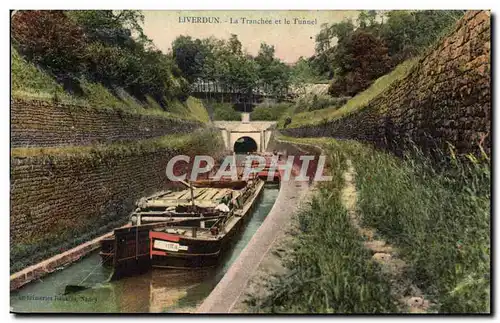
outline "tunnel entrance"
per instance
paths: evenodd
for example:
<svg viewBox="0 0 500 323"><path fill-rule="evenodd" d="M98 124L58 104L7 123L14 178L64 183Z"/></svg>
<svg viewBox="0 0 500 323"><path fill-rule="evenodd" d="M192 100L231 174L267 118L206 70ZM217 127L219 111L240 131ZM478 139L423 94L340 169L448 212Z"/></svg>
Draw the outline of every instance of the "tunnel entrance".
<svg viewBox="0 0 500 323"><path fill-rule="evenodd" d="M235 153L242 153L253 152L257 151L257 144L254 139L251 138L251 137L246 136L239 138L235 143L233 149Z"/></svg>

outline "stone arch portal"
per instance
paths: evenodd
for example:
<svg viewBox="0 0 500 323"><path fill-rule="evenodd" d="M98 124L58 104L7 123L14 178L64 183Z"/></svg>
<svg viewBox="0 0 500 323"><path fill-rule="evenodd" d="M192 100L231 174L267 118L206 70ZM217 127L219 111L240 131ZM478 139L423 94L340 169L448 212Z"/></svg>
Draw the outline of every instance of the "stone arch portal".
<svg viewBox="0 0 500 323"><path fill-rule="evenodd" d="M260 152L265 152L272 136L276 123L275 121L250 121L249 114L247 113L242 113L242 122L232 121L214 121L215 126L221 130L222 139L227 150L244 153L251 151ZM248 137L246 140L241 138Z"/></svg>

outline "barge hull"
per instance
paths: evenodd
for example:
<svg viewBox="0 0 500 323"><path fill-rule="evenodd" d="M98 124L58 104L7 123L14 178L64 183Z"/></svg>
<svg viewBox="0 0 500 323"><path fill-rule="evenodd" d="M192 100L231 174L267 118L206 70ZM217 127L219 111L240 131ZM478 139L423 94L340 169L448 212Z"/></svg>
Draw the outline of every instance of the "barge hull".
<svg viewBox="0 0 500 323"><path fill-rule="evenodd" d="M115 230L114 239L108 239L102 243L101 256L106 264L112 264L115 270L115 277L127 276L146 271L152 267L161 268L188 269L214 267L218 264L220 259L235 241L236 236L243 230L256 203L262 192L264 185L263 181L258 183L253 196L243 207L240 211L238 217L226 234L219 239L210 240L185 238L177 235L154 231L151 226L137 226ZM182 247L187 247L187 251L169 251L156 248L154 243L159 240L165 243L172 242Z"/></svg>

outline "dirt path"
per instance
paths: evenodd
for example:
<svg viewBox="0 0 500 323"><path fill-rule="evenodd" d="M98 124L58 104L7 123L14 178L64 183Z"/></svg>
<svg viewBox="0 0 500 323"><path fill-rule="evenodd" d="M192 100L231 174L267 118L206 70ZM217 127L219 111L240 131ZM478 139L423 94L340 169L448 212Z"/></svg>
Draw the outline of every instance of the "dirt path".
<svg viewBox="0 0 500 323"><path fill-rule="evenodd" d="M401 311L412 313L427 313L429 308L432 304L424 297L420 289L414 285L405 277L406 263L398 257L398 250L385 241L377 238L377 234L375 229L361 226L361 220L356 210L357 200L357 194L355 182L355 171L353 166L351 160L347 160L348 169L344 174L344 181L345 185L342 191L342 200L348 212L352 225L357 229L359 233L365 240L365 247L372 252L372 259L382 265L383 274L389 278L393 298L399 300Z"/></svg>
<svg viewBox="0 0 500 323"><path fill-rule="evenodd" d="M266 253L263 257L259 265L253 274L249 279L239 299L234 305L231 311L233 313L249 313L249 305L257 299L265 299L269 291L268 286L274 279L287 273L287 269L283 265L283 260L287 258L292 251L291 247L295 238L300 232L298 225L297 213L306 205L316 190L314 187L309 187L307 191L303 194L297 202L295 210L288 215L289 219L279 231L275 239Z"/></svg>

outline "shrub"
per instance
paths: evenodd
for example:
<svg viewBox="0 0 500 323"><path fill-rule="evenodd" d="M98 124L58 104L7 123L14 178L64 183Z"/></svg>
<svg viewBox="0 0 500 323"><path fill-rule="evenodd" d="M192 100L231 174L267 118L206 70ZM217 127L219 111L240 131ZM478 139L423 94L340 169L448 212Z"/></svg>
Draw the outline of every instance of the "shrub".
<svg viewBox="0 0 500 323"><path fill-rule="evenodd" d="M262 104L255 107L251 114L251 120L275 121L277 121L282 116L286 113L291 106L291 104L287 103L279 103L275 104Z"/></svg>
<svg viewBox="0 0 500 323"><path fill-rule="evenodd" d="M295 111L296 113L312 111L319 110L327 108L332 108L337 109L344 105L351 97L339 97L337 98L326 95L311 94L300 97L295 104Z"/></svg>
<svg viewBox="0 0 500 323"><path fill-rule="evenodd" d="M114 84L124 86L128 85L126 79L131 77L132 75L127 75L127 70L130 66L132 60L126 57L126 53L118 47L107 46L101 43L95 42L85 48L87 70L92 79L100 82L108 86Z"/></svg>
<svg viewBox="0 0 500 323"><path fill-rule="evenodd" d="M271 107L260 106L256 106L258 107L255 107L251 114L251 120L263 120L267 121L276 120L274 117L272 110L271 112Z"/></svg>
<svg viewBox="0 0 500 323"><path fill-rule="evenodd" d="M213 115L213 119L216 120L233 121L237 121L241 120L241 115L238 111L234 110L234 106L228 103L214 103L213 105L212 103Z"/></svg>

